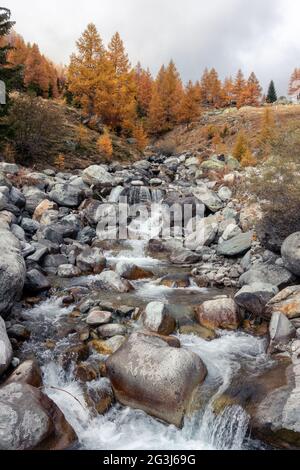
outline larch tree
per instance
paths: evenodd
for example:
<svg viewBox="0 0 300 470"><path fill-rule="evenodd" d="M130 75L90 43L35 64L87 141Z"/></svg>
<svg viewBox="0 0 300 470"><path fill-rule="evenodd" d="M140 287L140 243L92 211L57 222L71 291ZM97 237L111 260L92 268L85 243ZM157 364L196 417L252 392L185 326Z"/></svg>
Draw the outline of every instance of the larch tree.
<svg viewBox="0 0 300 470"><path fill-rule="evenodd" d="M140 118L144 118L148 116L152 95L153 79L151 74L149 70L144 70L139 62L135 69L136 94L137 104L137 113Z"/></svg>
<svg viewBox="0 0 300 470"><path fill-rule="evenodd" d="M199 116L200 112L199 104L198 103L197 88L193 85L192 81L189 81L184 91L183 97L181 102L180 115L180 121L188 126L192 122Z"/></svg>
<svg viewBox="0 0 300 470"><path fill-rule="evenodd" d="M234 82L232 78L233 77L226 77L224 81L223 87L223 91L224 105L227 106L231 106L233 102L235 97L234 90Z"/></svg>
<svg viewBox="0 0 300 470"><path fill-rule="evenodd" d="M234 101L235 101L238 108L239 108L244 105L244 93L246 86L246 82L243 73L241 69L239 69L236 76L234 84Z"/></svg>
<svg viewBox="0 0 300 470"><path fill-rule="evenodd" d="M251 106L259 106L259 105L261 101L262 92L262 88L254 72L252 72L249 77L246 84L244 91L242 94L242 101L244 105Z"/></svg>
<svg viewBox="0 0 300 470"><path fill-rule="evenodd" d="M47 62L40 52L39 48L37 44L33 44L29 51L25 64L24 84L28 90L35 92L38 96L42 96L47 97L49 90L49 79L47 66Z"/></svg>
<svg viewBox="0 0 300 470"><path fill-rule="evenodd" d="M161 69L158 78L158 89L164 111L165 117L165 121L164 126L166 130L170 130L179 122L180 118L180 106L183 95L183 88L180 76L173 61L171 61L166 69Z"/></svg>
<svg viewBox="0 0 300 470"><path fill-rule="evenodd" d="M166 130L166 121L165 110L162 102L158 84L156 81L153 86L152 92L152 96L149 108L148 129L151 134L155 135L165 131Z"/></svg>
<svg viewBox="0 0 300 470"><path fill-rule="evenodd" d="M100 36L94 24L90 23L76 44L77 46L77 54L72 54L68 72L68 91L74 95L75 99L82 107L85 112L90 115L96 114L96 98L97 100L97 108L105 107L108 99L108 82L110 78L109 73L109 68L107 55Z"/></svg>

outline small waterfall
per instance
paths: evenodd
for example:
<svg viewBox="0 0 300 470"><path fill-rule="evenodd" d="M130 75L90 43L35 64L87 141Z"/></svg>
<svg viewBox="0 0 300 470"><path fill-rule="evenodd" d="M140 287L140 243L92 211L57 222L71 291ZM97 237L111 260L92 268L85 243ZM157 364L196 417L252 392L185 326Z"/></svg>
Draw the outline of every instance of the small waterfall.
<svg viewBox="0 0 300 470"><path fill-rule="evenodd" d="M164 192L162 190L155 188L150 188L146 186L141 187L129 187L125 188L118 194L117 188L114 188L110 196L113 200L112 202L119 202L119 196L126 197L129 205L145 204L154 203L160 203L164 196Z"/></svg>

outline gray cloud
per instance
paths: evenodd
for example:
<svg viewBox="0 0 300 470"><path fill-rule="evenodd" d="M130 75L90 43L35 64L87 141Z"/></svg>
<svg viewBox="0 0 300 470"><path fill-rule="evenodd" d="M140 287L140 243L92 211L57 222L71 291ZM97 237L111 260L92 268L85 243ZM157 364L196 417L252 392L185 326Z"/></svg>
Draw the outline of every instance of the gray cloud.
<svg viewBox="0 0 300 470"><path fill-rule="evenodd" d="M297 36L300 7L298 0L212 0L208 2L203 0L86 0L81 2L69 0L53 0L46 4L37 0L10 0L2 3L10 8L17 23L16 28L28 41L39 43L41 50L56 62L68 63L69 56L75 48L75 42L88 23L92 21L96 24L105 42L108 42L113 33L118 30L123 38L132 63L141 60L144 66L149 66L152 72L156 73L160 65L173 58L176 63L184 81L191 79L195 80L200 77L205 66L216 67L222 78L226 75L234 75L240 66L247 75L254 69L264 86L273 78L280 94L286 94L288 78L293 68L300 65L297 61L300 56L300 43Z"/></svg>

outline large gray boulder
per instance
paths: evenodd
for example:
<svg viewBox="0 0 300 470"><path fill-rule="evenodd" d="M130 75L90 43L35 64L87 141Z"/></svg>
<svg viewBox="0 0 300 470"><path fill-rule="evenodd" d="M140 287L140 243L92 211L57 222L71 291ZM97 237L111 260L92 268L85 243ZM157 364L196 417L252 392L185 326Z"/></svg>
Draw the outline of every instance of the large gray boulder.
<svg viewBox="0 0 300 470"><path fill-rule="evenodd" d="M197 186L197 188L193 190L193 195L207 207L210 211L215 212L216 212L223 208L224 204L223 202L217 194L213 191L208 188L205 184L200 184L202 185Z"/></svg>
<svg viewBox="0 0 300 470"><path fill-rule="evenodd" d="M93 273L97 274L101 273L106 266L106 260L102 252L99 248L95 247L94 248L86 247L77 257L76 263L79 269L84 273Z"/></svg>
<svg viewBox="0 0 300 470"><path fill-rule="evenodd" d="M296 232L288 237L283 243L281 250L281 253L284 264L287 269L297 276L300 276L300 232Z"/></svg>
<svg viewBox="0 0 300 470"><path fill-rule="evenodd" d="M218 254L225 256L236 256L240 255L240 256L244 254L251 248L253 240L253 232L248 232L246 233L242 233L222 243L218 247Z"/></svg>
<svg viewBox="0 0 300 470"><path fill-rule="evenodd" d="M90 186L94 185L95 186L112 186L114 183L114 177L109 173L108 172L105 167L98 165L93 165L84 170L82 177L83 182Z"/></svg>
<svg viewBox="0 0 300 470"><path fill-rule="evenodd" d="M41 391L29 385L20 383L12 383L5 386L0 389L0 450L63 450L68 448L76 441L76 434L56 405L45 395Z"/></svg>
<svg viewBox="0 0 300 470"><path fill-rule="evenodd" d="M35 187L29 186L31 187L23 187L22 191L26 199L26 210L31 214L33 214L35 210L39 205L42 201L43 201L48 198L47 197L46 193L36 187Z"/></svg>
<svg viewBox="0 0 300 470"><path fill-rule="evenodd" d="M26 274L26 269L24 260L21 254L20 244L16 237L10 232L8 225L0 222L0 254L1 252L0 261L0 315L5 316L8 314L14 302L19 299L22 293Z"/></svg>
<svg viewBox="0 0 300 470"><path fill-rule="evenodd" d="M235 296L235 302L241 307L255 315L260 316L264 313L265 306L278 292L278 288L270 284L258 282L251 285L244 286Z"/></svg>
<svg viewBox="0 0 300 470"><path fill-rule="evenodd" d="M67 184L57 184L48 195L51 200L55 202L60 206L72 208L75 208L79 206L83 199L83 192L80 187L76 187L75 185Z"/></svg>
<svg viewBox="0 0 300 470"><path fill-rule="evenodd" d="M182 425L184 417L190 406L195 392L199 385L203 383L207 373L206 368L199 356L187 350L170 347L166 342L158 337L151 336L141 333L135 333L126 341L120 349L106 361L107 376L111 381L116 398L121 404L142 410L155 417L178 427Z"/></svg>
<svg viewBox="0 0 300 470"><path fill-rule="evenodd" d="M10 364L12 359L12 355L13 353L11 344L7 335L6 328L4 320L0 317L0 376L6 371Z"/></svg>
<svg viewBox="0 0 300 470"><path fill-rule="evenodd" d="M185 247L189 250L195 251L200 250L203 246L207 246L211 245L214 241L218 232L218 226L219 228L218 220L216 216L211 216L206 218L200 219L195 218L190 221L187 226L187 231L185 241Z"/></svg>
<svg viewBox="0 0 300 470"><path fill-rule="evenodd" d="M251 269L243 274L240 278L240 284L241 286L253 284L259 282L270 284L276 286L280 289L285 287L293 282L295 278L288 270L280 266L271 264L263 264L251 268Z"/></svg>

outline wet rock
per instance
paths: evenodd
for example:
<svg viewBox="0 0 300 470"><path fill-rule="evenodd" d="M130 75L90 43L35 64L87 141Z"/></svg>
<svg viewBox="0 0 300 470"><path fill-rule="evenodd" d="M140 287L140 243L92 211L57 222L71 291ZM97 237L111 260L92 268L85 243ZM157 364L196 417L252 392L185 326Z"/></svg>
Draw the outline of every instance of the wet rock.
<svg viewBox="0 0 300 470"><path fill-rule="evenodd" d="M199 337L207 341L209 341L213 340L217 338L215 331L211 330L200 325L194 324L190 324L192 325L184 325L180 327L179 332L180 334L185 335L194 335Z"/></svg>
<svg viewBox="0 0 300 470"><path fill-rule="evenodd" d="M207 373L206 367L197 355L185 349L171 348L161 339L147 336L140 334L133 334L119 350L107 360L106 365L107 375L112 384L115 395L118 401L125 406L140 409L153 416L177 427L181 427L185 414L189 409L195 390L204 380Z"/></svg>
<svg viewBox="0 0 300 470"><path fill-rule="evenodd" d="M13 353L11 344L7 334L6 329L5 323L1 316L0 317L0 377L6 371L9 366L11 362Z"/></svg>
<svg viewBox="0 0 300 470"><path fill-rule="evenodd" d="M0 261L0 315L8 314L15 300L19 299L22 293L26 274L26 270L24 260L21 254L21 249L20 244L16 237L9 231L8 226L0 222L0 254L1 252Z"/></svg>
<svg viewBox="0 0 300 470"><path fill-rule="evenodd" d="M160 285L172 288L187 288L191 286L191 279L190 275L186 274L170 274L163 277L156 282Z"/></svg>
<svg viewBox="0 0 300 470"><path fill-rule="evenodd" d="M83 194L82 189L70 184L57 184L48 195L51 200L55 202L60 206L66 207L75 208L79 206L83 199Z"/></svg>
<svg viewBox="0 0 300 470"><path fill-rule="evenodd" d="M81 275L81 272L79 268L71 264L63 264L58 267L57 275L62 278L70 278L77 277Z"/></svg>
<svg viewBox="0 0 300 470"><path fill-rule="evenodd" d="M114 402L114 394L112 388L108 379L102 378L96 385L88 386L86 387L85 396L85 400L87 404L92 410L96 411L96 413L101 415L106 413L110 409Z"/></svg>
<svg viewBox="0 0 300 470"><path fill-rule="evenodd" d="M247 311L255 315L260 316L263 314L266 305L278 292L278 288L275 286L269 284L257 282L249 286L245 286L236 294L234 299L236 303Z"/></svg>
<svg viewBox="0 0 300 470"><path fill-rule="evenodd" d="M113 271L104 271L99 277L97 281L103 289L116 292L123 293L129 292L133 290L134 289L130 282L121 278L118 274Z"/></svg>
<svg viewBox="0 0 300 470"><path fill-rule="evenodd" d="M20 364L15 371L11 374L5 383L6 386L12 383L20 383L30 385L33 387L40 388L43 384L42 377L42 373L40 368L38 364L35 360L28 360Z"/></svg>
<svg viewBox="0 0 300 470"><path fill-rule="evenodd" d="M78 381L83 383L95 381L99 376L100 374L99 367L98 369L94 366L93 365L86 362L84 362L75 366L74 372L74 376Z"/></svg>
<svg viewBox="0 0 300 470"><path fill-rule="evenodd" d="M31 335L31 333L24 325L16 323L17 324L14 324L7 329L7 333L10 338L13 338L19 341L25 341L29 339Z"/></svg>
<svg viewBox="0 0 300 470"><path fill-rule="evenodd" d="M249 270L243 274L240 278L240 286L249 285L259 282L263 283L267 283L276 286L281 289L292 283L295 279L293 275L286 269L276 265L267 264L263 264L254 267Z"/></svg>
<svg viewBox="0 0 300 470"><path fill-rule="evenodd" d="M286 288L280 292L267 303L264 313L265 318L270 318L273 314L277 312L282 314L291 319L300 318L300 286L291 286Z"/></svg>
<svg viewBox="0 0 300 470"><path fill-rule="evenodd" d="M173 253L170 257L170 261L174 264L176 265L189 264L195 264L201 261L201 255L199 255L190 251L186 250L178 254L177 252Z"/></svg>
<svg viewBox="0 0 300 470"><path fill-rule="evenodd" d="M79 344L73 345L69 347L60 355L59 360L60 363L64 369L67 369L71 364L72 363L76 363L83 362L87 360L89 356L89 349L87 345L81 343Z"/></svg>
<svg viewBox="0 0 300 470"><path fill-rule="evenodd" d="M180 348L181 346L180 340L177 337L173 336L166 336L144 329L138 331L141 333L146 336L158 338L166 343L168 346L176 348Z"/></svg>
<svg viewBox="0 0 300 470"><path fill-rule="evenodd" d="M43 267L46 268L59 268L59 266L68 264L68 259L65 255L61 254L52 254L54 255L49 255L44 258L43 263Z"/></svg>
<svg viewBox="0 0 300 470"><path fill-rule="evenodd" d="M98 310L92 310L89 314L86 320L86 322L89 326L96 327L110 322L112 318L112 313L107 311L103 311L96 309Z"/></svg>
<svg viewBox="0 0 300 470"><path fill-rule="evenodd" d="M283 258L284 265L288 270L297 276L300 276L300 232L296 232L288 237L283 243L281 250L282 260Z"/></svg>
<svg viewBox="0 0 300 470"><path fill-rule="evenodd" d="M234 330L238 329L241 323L241 316L239 310L239 308L233 299L227 298L221 298L204 302L203 304L196 308L195 313L199 324L209 329L214 330L219 328L222 329Z"/></svg>
<svg viewBox="0 0 300 470"><path fill-rule="evenodd" d="M167 336L173 333L176 327L176 322L174 318L170 314L167 305L161 302L150 302L147 306L143 315L143 323L145 327L149 330L162 335Z"/></svg>
<svg viewBox="0 0 300 470"><path fill-rule="evenodd" d="M98 340L94 340L89 343L89 346L100 354L105 355L110 355L114 353L122 346L125 341L125 337L123 336L115 336L105 341Z"/></svg>
<svg viewBox="0 0 300 470"><path fill-rule="evenodd" d="M79 269L84 273L92 273L97 274L101 273L106 266L106 260L101 250L97 247L93 248L87 247L77 256L76 263Z"/></svg>
<svg viewBox="0 0 300 470"><path fill-rule="evenodd" d="M94 165L84 170L84 171L82 175L83 182L90 186L92 185L97 186L103 187L108 186L112 186L114 183L114 177L109 173L107 171L104 166Z"/></svg>
<svg viewBox="0 0 300 470"><path fill-rule="evenodd" d="M126 327L120 324L106 324L101 326L97 329L99 336L99 337L104 339L111 338L117 336L124 336L128 333Z"/></svg>
<svg viewBox="0 0 300 470"><path fill-rule="evenodd" d="M33 270L28 271L26 275L26 278L24 288L26 292L32 294L36 294L50 289L52 287L51 286L48 280L41 272L36 269L31 269Z"/></svg>
<svg viewBox="0 0 300 470"><path fill-rule="evenodd" d="M37 389L26 384L18 383L12 383L5 386L0 389L0 450L63 450L68 448L76 441L76 434L59 409L47 396Z"/></svg>
<svg viewBox="0 0 300 470"><path fill-rule="evenodd" d="M118 274L125 279L132 281L149 278L153 277L153 273L152 272L148 270L138 266L133 263L124 261L120 261L122 262L118 262L115 269Z"/></svg>
<svg viewBox="0 0 300 470"><path fill-rule="evenodd" d="M225 256L236 256L245 254L252 246L253 239L253 235L252 231L247 233L243 233L236 236L222 243L218 247L218 254Z"/></svg>
<svg viewBox="0 0 300 470"><path fill-rule="evenodd" d="M271 322L269 326L270 340L271 338L270 349L269 347L270 352L273 352L278 344L286 344L292 339L296 337L296 329L288 318L284 315L278 312L272 314Z"/></svg>

